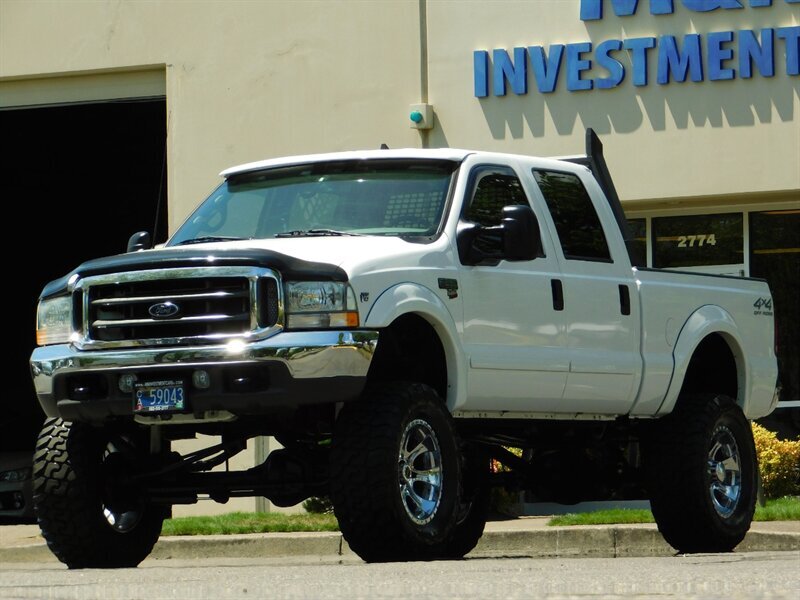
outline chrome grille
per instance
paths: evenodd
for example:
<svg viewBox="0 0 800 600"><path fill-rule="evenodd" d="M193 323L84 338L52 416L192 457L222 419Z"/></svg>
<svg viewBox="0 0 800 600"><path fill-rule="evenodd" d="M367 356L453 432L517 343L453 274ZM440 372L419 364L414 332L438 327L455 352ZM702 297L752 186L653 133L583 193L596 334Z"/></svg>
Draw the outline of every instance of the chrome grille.
<svg viewBox="0 0 800 600"><path fill-rule="evenodd" d="M161 345L218 342L230 338L245 338L267 335L278 327L281 314L280 290L275 273L267 269L208 267L131 272L86 278L79 283L78 293L82 295L84 346L92 347Z"/></svg>

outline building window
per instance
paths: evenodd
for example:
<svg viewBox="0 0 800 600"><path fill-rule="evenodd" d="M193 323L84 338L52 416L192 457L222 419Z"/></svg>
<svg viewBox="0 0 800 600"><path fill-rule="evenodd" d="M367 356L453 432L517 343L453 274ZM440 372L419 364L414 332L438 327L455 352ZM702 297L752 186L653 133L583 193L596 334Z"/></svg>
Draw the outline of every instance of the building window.
<svg viewBox="0 0 800 600"><path fill-rule="evenodd" d="M742 212L729 214L717 214L652 218L653 245L653 266L661 268L673 268L718 265L744 265L744 233Z"/></svg>
<svg viewBox="0 0 800 600"><path fill-rule="evenodd" d="M601 224L587 191L578 177L570 173L534 170L533 173L551 213L565 258L576 260L612 261Z"/></svg>
<svg viewBox="0 0 800 600"><path fill-rule="evenodd" d="M645 218L640 218L636 219L626 219L632 236L632 249L637 257L640 257L640 264L645 266L647 257L647 224Z"/></svg>
<svg viewBox="0 0 800 600"><path fill-rule="evenodd" d="M800 355L797 351L800 346L800 210L754 212L749 214L750 248L750 276L766 279L770 286L773 298L779 366L779 376L782 390L780 399L785 401L800 400Z"/></svg>

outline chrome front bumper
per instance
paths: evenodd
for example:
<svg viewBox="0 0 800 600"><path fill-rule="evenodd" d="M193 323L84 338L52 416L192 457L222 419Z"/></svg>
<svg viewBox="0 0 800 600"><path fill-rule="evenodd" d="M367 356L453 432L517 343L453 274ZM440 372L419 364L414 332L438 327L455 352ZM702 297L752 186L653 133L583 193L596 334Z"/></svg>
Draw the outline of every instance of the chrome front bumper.
<svg viewBox="0 0 800 600"><path fill-rule="evenodd" d="M265 402L290 406L297 391L302 397L296 398L298 404L313 402L314 390L319 390L326 402L339 401L363 388L377 344L378 332L368 330L348 331L284 332L266 339L248 343L241 340L234 340L221 345L81 351L68 344L46 346L35 349L30 360L34 385L42 407L48 416L79 417L90 408L101 416L124 415L131 412L126 399L115 387L119 375L133 372L139 377L159 377L159 372L176 372L188 373L199 368L222 374L232 369L269 368L272 380L265 394L232 394L227 388L207 391L198 390L195 394L204 410L229 410L232 406L251 406L263 396ZM71 394L70 377L88 376L102 377L108 397L93 397L83 401ZM104 403L115 404L114 410L99 410ZM347 384L337 394L335 382Z"/></svg>

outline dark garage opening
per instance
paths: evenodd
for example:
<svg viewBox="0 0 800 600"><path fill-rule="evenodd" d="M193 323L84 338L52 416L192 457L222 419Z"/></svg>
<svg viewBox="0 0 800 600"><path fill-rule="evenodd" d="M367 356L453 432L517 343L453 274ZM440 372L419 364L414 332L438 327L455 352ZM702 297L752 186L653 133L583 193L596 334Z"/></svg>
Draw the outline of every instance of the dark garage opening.
<svg viewBox="0 0 800 600"><path fill-rule="evenodd" d="M12 345L4 353L9 357L0 426L0 451L33 449L44 415L40 411L31 380L28 360L35 343L35 313L38 296L44 284L68 272L85 260L124 252L129 235L139 230L153 231L160 194L162 207L156 241L163 241L166 231L166 185L165 176L166 104L164 98L6 110L0 111L0 128L5 150L0 166L3 184L3 205L8 216L4 228L11 241L7 242L6 310L12 312L3 316Z"/></svg>

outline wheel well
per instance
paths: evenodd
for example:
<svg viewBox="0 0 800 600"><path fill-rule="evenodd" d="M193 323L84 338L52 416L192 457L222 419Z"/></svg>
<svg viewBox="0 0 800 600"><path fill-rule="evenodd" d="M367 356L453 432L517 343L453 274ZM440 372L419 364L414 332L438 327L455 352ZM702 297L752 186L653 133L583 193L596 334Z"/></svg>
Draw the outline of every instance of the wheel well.
<svg viewBox="0 0 800 600"><path fill-rule="evenodd" d="M737 402L738 396L738 375L735 357L727 341L720 334L711 334L704 339L695 350L690 362L682 385L680 397L687 397L692 394L703 393L723 393Z"/></svg>
<svg viewBox="0 0 800 600"><path fill-rule="evenodd" d="M384 381L413 381L426 384L433 388L443 400L447 398L447 369L444 349L440 340L432 325L417 314L407 314L399 317L386 328L381 331L376 351L368 375L369 382Z"/></svg>

